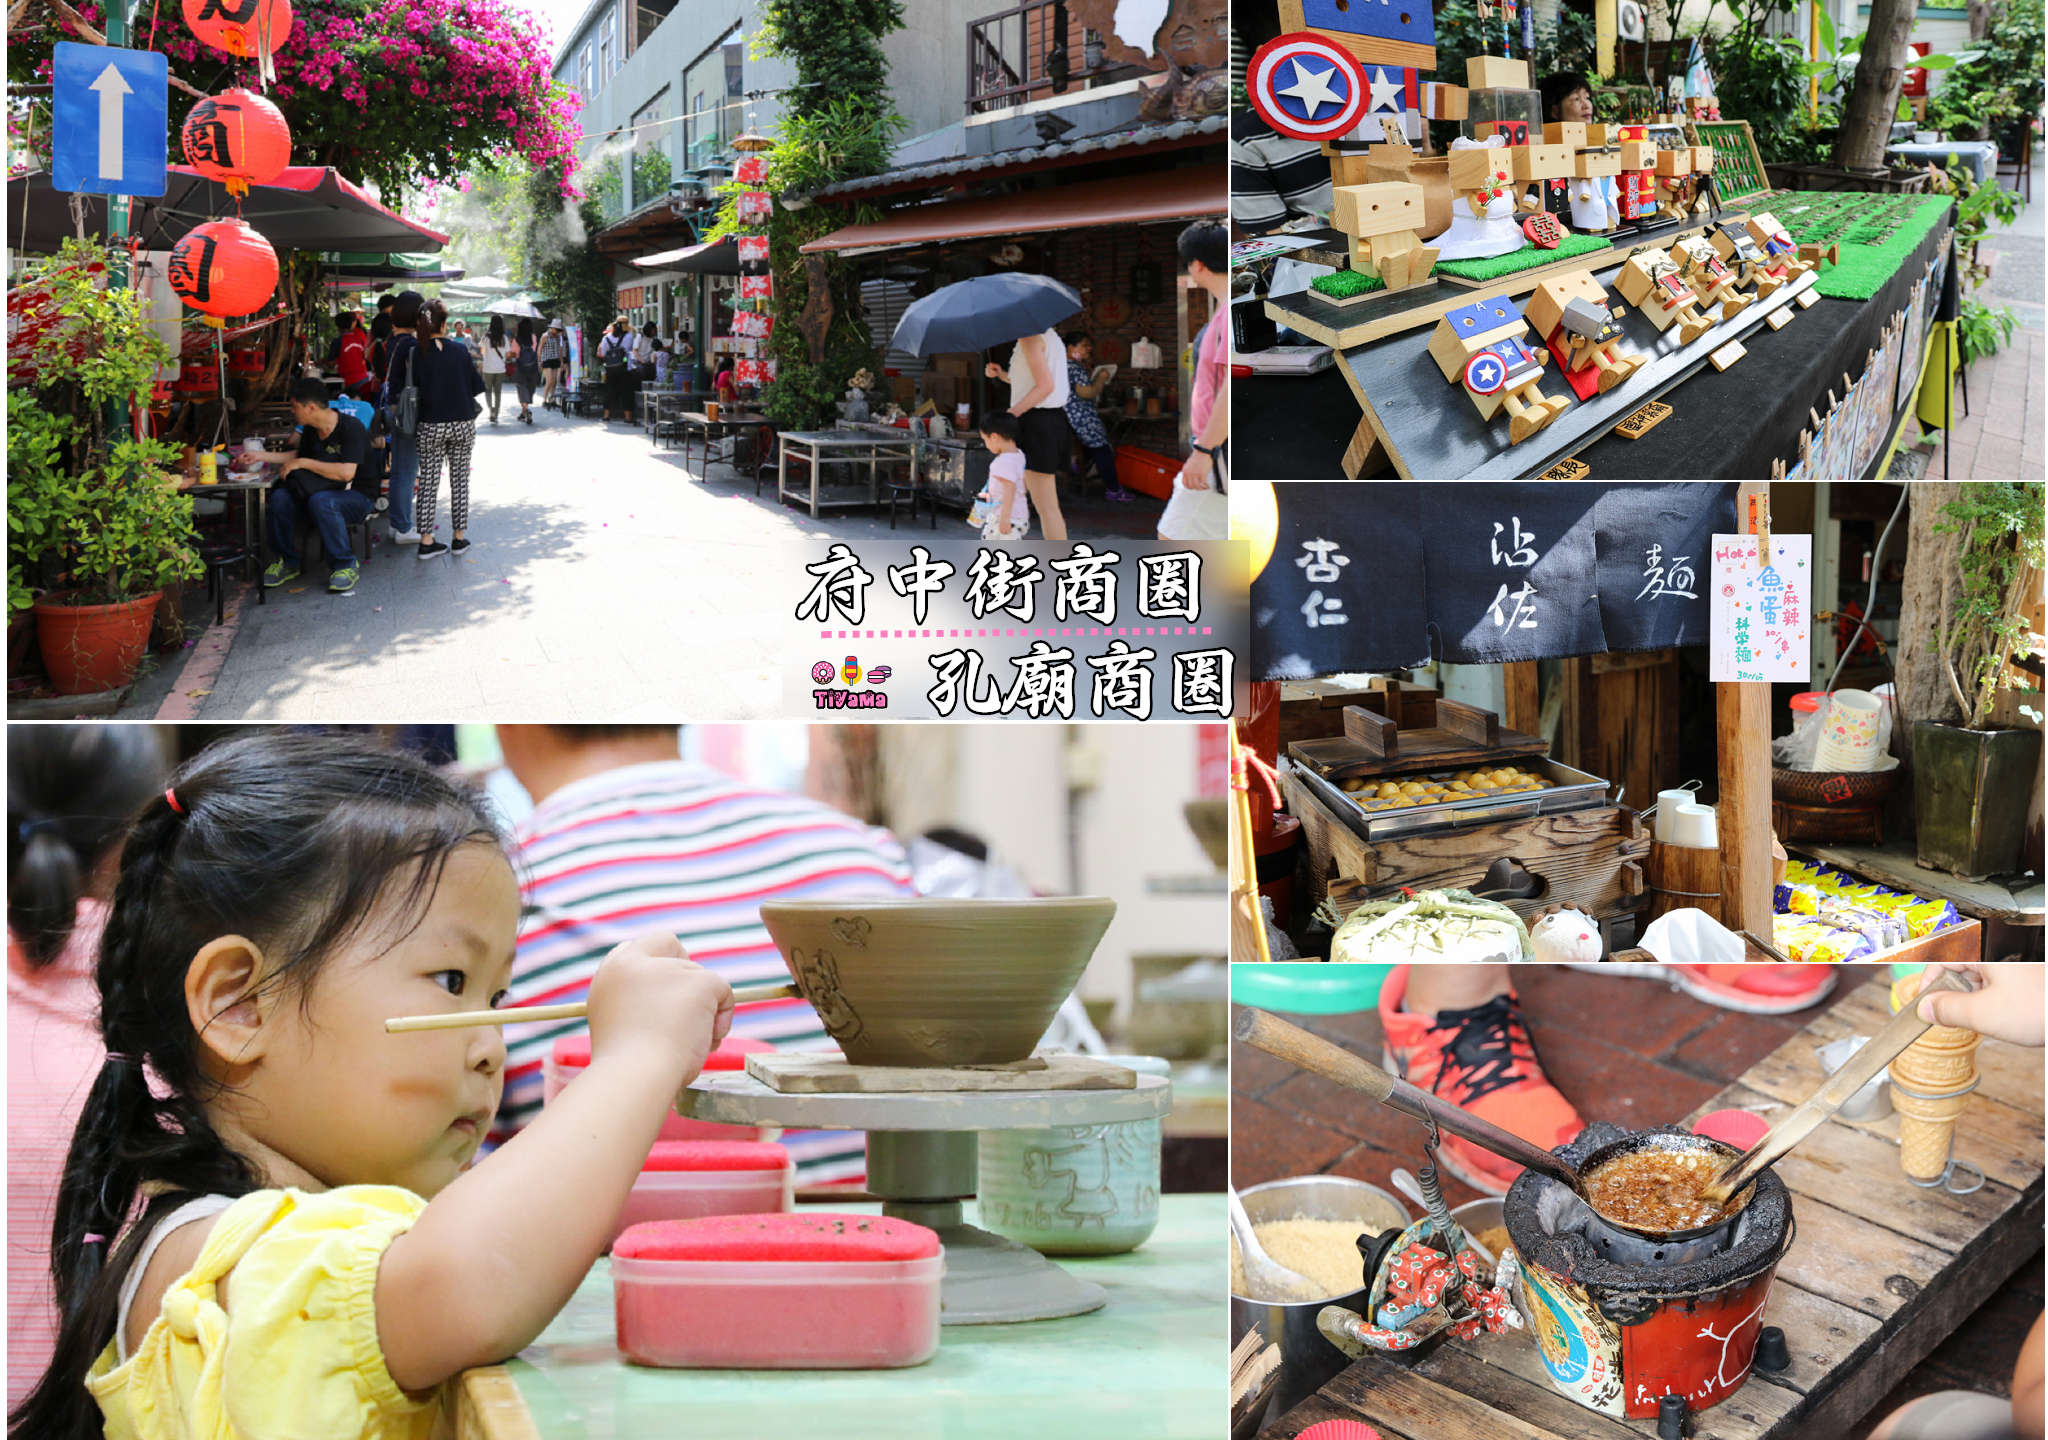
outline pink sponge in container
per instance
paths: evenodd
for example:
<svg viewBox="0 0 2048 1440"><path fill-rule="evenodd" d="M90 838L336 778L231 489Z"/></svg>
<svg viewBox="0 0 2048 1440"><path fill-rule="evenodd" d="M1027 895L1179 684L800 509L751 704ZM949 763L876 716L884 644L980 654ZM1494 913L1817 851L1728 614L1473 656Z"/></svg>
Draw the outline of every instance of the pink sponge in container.
<svg viewBox="0 0 2048 1440"><path fill-rule="evenodd" d="M611 1259L618 1347L635 1364L674 1368L819 1369L897 1368L921 1364L938 1351L943 1254L936 1231L910 1222L881 1216L814 1212L713 1218L637 1225L617 1238Z"/></svg>
<svg viewBox="0 0 2048 1440"><path fill-rule="evenodd" d="M614 1237L633 1225L717 1216L789 1211L793 1207L794 1165L788 1150L776 1142L728 1141L655 1142L620 1214Z"/></svg>
<svg viewBox="0 0 2048 1440"><path fill-rule="evenodd" d="M564 1087L590 1064L592 1053L591 1038L587 1031L558 1038L543 1066L543 1104L552 1103ZM778 1128L728 1125L691 1119L670 1111L657 1138L663 1141L772 1140L782 1133ZM728 1037L705 1061L704 1072L744 1070L746 1055L774 1051L773 1044L745 1037Z"/></svg>

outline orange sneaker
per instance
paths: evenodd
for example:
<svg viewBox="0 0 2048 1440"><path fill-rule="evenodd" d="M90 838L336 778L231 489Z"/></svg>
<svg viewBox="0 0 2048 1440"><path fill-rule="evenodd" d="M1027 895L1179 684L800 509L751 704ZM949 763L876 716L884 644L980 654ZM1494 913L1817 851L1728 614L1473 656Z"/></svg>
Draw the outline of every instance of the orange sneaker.
<svg viewBox="0 0 2048 1440"><path fill-rule="evenodd" d="M1697 1000L1742 1013L1770 1015L1791 1014L1816 1004L1832 991L1836 978L1833 965L1798 963L1679 964L1610 962L1572 967L1595 973L1666 980Z"/></svg>
<svg viewBox="0 0 2048 1440"><path fill-rule="evenodd" d="M1548 1150L1573 1140L1585 1126L1575 1108L1544 1076L1531 1037L1512 991L1470 1009L1440 1011L1431 1017L1402 1010L1409 970L1406 965L1394 968L1382 986L1378 1010L1385 1037L1385 1067L1417 1086ZM1523 1168L1445 1131L1438 1153L1439 1164L1453 1176L1487 1195L1503 1195Z"/></svg>

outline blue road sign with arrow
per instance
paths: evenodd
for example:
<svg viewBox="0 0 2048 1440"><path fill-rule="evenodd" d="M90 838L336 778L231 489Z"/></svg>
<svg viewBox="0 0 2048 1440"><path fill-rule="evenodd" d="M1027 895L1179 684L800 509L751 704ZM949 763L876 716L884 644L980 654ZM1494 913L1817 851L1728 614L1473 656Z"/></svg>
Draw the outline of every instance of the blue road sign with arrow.
<svg viewBox="0 0 2048 1440"><path fill-rule="evenodd" d="M168 124L168 61L162 53L62 41L54 47L53 126L53 186L58 190L138 196L161 196L165 189Z"/></svg>

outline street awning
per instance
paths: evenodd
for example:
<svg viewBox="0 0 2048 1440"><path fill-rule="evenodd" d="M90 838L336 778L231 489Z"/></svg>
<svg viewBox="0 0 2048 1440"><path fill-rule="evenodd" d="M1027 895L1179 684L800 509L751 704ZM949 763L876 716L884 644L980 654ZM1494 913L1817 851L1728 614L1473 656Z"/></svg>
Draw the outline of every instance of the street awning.
<svg viewBox="0 0 2048 1440"><path fill-rule="evenodd" d="M418 282L460 280L464 273L462 269L441 264L431 254L394 252L347 251L319 253L322 269L329 282L359 280L369 281L397 279Z"/></svg>
<svg viewBox="0 0 2048 1440"><path fill-rule="evenodd" d="M1165 171L1024 190L1000 196L937 202L892 210L875 222L844 227L801 246L803 253L829 251L857 253L934 242L1191 219L1224 214L1227 208L1227 187L1218 167L1187 167Z"/></svg>
<svg viewBox="0 0 2048 1440"><path fill-rule="evenodd" d="M287 167L273 182L253 186L239 208L242 218L280 250L437 252L449 237L410 220L385 207L331 167ZM224 186L183 165L169 165L162 197L136 197L131 204L131 231L146 249L167 250L198 223L234 215L238 208ZM54 253L74 231L70 193L55 190L47 172L35 172L9 179L6 240L11 245L29 252ZM106 235L106 196L82 195L86 234Z"/></svg>
<svg viewBox="0 0 2048 1440"><path fill-rule="evenodd" d="M736 239L730 235L719 240L708 241L639 258L631 262L636 268L662 273L643 276L647 280L662 280L685 274L713 274L736 275L740 273Z"/></svg>

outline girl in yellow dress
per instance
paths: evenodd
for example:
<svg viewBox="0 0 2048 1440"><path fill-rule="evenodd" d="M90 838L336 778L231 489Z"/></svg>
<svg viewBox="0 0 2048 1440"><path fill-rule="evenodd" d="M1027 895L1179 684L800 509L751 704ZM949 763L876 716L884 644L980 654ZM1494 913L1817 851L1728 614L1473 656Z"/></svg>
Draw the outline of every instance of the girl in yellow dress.
<svg viewBox="0 0 2048 1440"><path fill-rule="evenodd" d="M138 815L126 844L97 968L107 1058L80 1117L59 1191L51 1252L63 1322L49 1370L10 1418L10 1435L49 1440L187 1440L427 1437L452 1432L452 1380L463 1369L504 1359L537 1337L598 1257L673 1099L730 1027L730 988L686 959L674 936L649 935L620 946L602 964L588 993L594 1061L572 1088L504 1148L471 1167L501 1094L505 1047L497 1026L386 1034L391 1016L484 1009L502 1001L512 963L520 893L495 828L479 801L410 756L331 736L264 733L207 749Z"/></svg>

